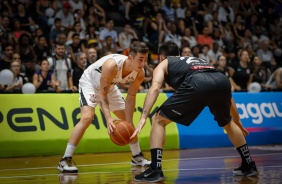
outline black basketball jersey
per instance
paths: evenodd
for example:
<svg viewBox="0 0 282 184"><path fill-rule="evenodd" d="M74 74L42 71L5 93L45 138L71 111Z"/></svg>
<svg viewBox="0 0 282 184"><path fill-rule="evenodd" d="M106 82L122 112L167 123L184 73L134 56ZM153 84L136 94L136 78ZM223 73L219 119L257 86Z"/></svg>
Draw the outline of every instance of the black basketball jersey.
<svg viewBox="0 0 282 184"><path fill-rule="evenodd" d="M179 87L186 78L187 77L195 73L209 71L218 71L206 61L204 59L193 57L172 56L167 57L168 63L168 75L167 75L165 80L167 84L169 84L172 88L176 89L180 88Z"/></svg>

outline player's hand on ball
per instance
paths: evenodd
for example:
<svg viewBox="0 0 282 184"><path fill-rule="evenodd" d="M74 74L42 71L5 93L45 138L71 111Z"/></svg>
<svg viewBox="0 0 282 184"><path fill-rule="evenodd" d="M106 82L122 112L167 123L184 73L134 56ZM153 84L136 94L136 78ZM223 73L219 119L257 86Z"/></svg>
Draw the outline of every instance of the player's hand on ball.
<svg viewBox="0 0 282 184"><path fill-rule="evenodd" d="M140 119L140 120L134 132L130 138L130 139L134 138L137 134L140 134L141 130L145 124L146 123L146 119Z"/></svg>
<svg viewBox="0 0 282 184"><path fill-rule="evenodd" d="M107 125L108 133L109 135L112 131L113 133L114 128L115 130L116 128L114 124L115 120L116 121L118 120L114 118L109 118L107 121Z"/></svg>

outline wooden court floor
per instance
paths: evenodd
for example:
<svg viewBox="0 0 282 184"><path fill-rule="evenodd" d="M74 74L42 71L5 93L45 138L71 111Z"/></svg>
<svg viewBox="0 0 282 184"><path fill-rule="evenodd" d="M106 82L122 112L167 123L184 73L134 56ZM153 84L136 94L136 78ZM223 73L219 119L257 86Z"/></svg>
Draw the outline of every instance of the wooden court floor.
<svg viewBox="0 0 282 184"><path fill-rule="evenodd" d="M251 146L250 149L253 159L256 163L260 174L258 177L236 177L232 175L232 170L240 164L239 156L236 150L232 148L173 150L165 150L163 154L163 169L166 180L158 183L171 184L175 183L179 184L233 184L282 184L282 145L273 145L269 146ZM127 151L122 153L85 154L74 155L74 159L79 169L79 173L76 175L60 174L56 169L59 160L62 156L27 157L17 158L0 158L0 184L92 184L110 184L114 183L127 184L139 183L134 181L133 176L141 172L146 168L140 167L130 167L131 154ZM151 153L145 152L149 159Z"/></svg>

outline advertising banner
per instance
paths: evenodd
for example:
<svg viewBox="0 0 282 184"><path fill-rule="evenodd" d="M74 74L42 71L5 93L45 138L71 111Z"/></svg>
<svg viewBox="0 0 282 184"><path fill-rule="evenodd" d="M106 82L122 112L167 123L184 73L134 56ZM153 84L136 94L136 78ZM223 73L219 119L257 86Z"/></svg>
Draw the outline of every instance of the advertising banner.
<svg viewBox="0 0 282 184"><path fill-rule="evenodd" d="M72 130L79 121L81 115L79 105L78 94L0 94L0 133L1 137L0 142L0 157L25 156L63 154ZM77 148L76 153L88 153L107 152L130 151L129 146L118 146L112 143L107 132L106 123L105 119L100 109L96 107L95 112L95 117L92 123L86 131L82 139ZM149 139L151 124L151 118L158 106L154 106L145 126L139 136L139 140L142 150L150 150ZM168 139L165 146L168 149L177 149L179 145L177 128L175 124L170 124L167 133ZM143 104L145 99L146 94L139 93L136 98L136 107L134 115L134 124L137 125L141 116ZM161 103L167 98L165 94L160 94L156 105Z"/></svg>
<svg viewBox="0 0 282 184"><path fill-rule="evenodd" d="M235 101L243 126L251 133L246 138L249 145L282 144L282 92L272 92L250 93L245 93L233 93L233 97ZM208 108L205 108L193 123L189 127L178 125L180 144L180 149L193 148L202 148L221 147L232 146L223 128L219 127L213 117Z"/></svg>

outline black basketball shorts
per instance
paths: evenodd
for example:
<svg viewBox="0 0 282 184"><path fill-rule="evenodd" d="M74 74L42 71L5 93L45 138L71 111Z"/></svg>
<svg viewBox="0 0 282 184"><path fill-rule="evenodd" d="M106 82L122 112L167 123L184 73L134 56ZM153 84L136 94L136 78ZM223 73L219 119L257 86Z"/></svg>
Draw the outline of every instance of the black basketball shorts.
<svg viewBox="0 0 282 184"><path fill-rule="evenodd" d="M205 107L208 106L215 119L220 127L223 127L231 121L230 111L231 101L231 85L229 80L224 74L217 72L200 72L187 77L180 87L176 91L176 92L163 103L159 109L162 116L175 122L181 124L188 126L192 123Z"/></svg>

